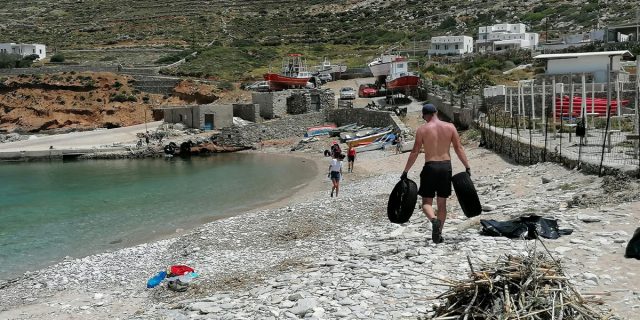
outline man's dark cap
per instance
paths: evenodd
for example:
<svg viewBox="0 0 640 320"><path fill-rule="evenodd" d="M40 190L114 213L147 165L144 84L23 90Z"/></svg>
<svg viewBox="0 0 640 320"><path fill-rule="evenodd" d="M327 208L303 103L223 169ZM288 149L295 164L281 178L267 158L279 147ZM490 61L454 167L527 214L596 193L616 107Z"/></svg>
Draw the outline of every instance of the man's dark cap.
<svg viewBox="0 0 640 320"><path fill-rule="evenodd" d="M432 114L437 112L437 110L435 106L433 104L427 103L428 104L424 104L422 108L422 114Z"/></svg>

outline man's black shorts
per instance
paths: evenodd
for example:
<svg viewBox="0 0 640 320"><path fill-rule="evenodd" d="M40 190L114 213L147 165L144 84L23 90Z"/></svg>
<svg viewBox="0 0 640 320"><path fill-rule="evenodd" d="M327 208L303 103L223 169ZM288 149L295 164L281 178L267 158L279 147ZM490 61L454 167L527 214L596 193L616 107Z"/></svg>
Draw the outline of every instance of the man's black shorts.
<svg viewBox="0 0 640 320"><path fill-rule="evenodd" d="M355 154L354 156L348 156L348 162L354 162L355 158Z"/></svg>
<svg viewBox="0 0 640 320"><path fill-rule="evenodd" d="M452 173L451 160L446 160L444 161L432 161L426 162L420 175L420 187L418 191L418 194L423 197L430 198L438 197L443 198L448 198L451 194L452 190L451 183Z"/></svg>

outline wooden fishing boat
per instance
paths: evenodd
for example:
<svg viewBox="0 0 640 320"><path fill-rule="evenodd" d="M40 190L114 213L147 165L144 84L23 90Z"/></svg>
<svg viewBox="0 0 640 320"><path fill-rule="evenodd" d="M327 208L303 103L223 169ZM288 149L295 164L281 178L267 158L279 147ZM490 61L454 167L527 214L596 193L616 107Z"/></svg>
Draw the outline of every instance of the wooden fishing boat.
<svg viewBox="0 0 640 320"><path fill-rule="evenodd" d="M381 137L370 143L356 147L355 146L356 152L363 152L377 150L382 149L386 146L390 144L392 144L396 137L396 135L392 133L390 133Z"/></svg>

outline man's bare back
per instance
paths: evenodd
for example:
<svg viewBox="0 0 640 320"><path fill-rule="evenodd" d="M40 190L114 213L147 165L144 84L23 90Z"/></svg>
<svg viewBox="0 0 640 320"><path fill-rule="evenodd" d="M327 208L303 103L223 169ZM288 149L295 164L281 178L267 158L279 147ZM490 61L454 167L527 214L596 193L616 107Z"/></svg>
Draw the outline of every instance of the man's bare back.
<svg viewBox="0 0 640 320"><path fill-rule="evenodd" d="M448 123L434 120L424 124L418 129L419 133L416 135L422 138L420 142L422 144L425 155L425 161L438 161L451 160L450 153L450 148L455 130L454 126Z"/></svg>

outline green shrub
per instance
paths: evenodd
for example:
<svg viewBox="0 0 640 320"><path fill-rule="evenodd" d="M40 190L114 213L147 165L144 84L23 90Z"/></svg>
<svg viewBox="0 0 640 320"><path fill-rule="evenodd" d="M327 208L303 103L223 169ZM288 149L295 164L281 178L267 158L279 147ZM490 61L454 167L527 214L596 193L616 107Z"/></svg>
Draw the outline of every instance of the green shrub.
<svg viewBox="0 0 640 320"><path fill-rule="evenodd" d="M224 91L231 91L235 89L235 88L234 84L229 81L223 81L218 84L218 87Z"/></svg>
<svg viewBox="0 0 640 320"><path fill-rule="evenodd" d="M128 99L127 95L120 93L118 94L112 94L110 97L110 102L124 102L128 101Z"/></svg>
<svg viewBox="0 0 640 320"><path fill-rule="evenodd" d="M64 55L60 53L57 53L52 56L51 55L50 61L56 63L61 63L65 61L65 59Z"/></svg>

